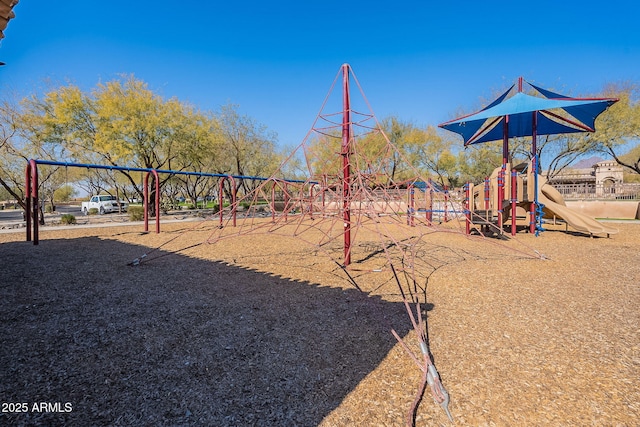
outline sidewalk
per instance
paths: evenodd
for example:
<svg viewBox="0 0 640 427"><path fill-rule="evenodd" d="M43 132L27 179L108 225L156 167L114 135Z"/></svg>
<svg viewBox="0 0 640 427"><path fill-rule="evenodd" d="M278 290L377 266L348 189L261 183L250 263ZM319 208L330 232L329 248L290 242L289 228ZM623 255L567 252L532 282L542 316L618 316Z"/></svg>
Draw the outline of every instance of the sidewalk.
<svg viewBox="0 0 640 427"><path fill-rule="evenodd" d="M73 229L86 228L125 227L126 226L138 226L142 228L144 225L144 221L125 221L121 222L109 221L91 223L67 225L39 225L39 231L69 230ZM12 226L12 228L8 228L0 229L0 234L17 233L26 233L26 221L8 221L6 222L0 222L0 226ZM195 216L190 216L182 219L161 219L160 224L165 224L181 222L199 221L205 221L208 219ZM149 221L149 229L155 228L155 219Z"/></svg>

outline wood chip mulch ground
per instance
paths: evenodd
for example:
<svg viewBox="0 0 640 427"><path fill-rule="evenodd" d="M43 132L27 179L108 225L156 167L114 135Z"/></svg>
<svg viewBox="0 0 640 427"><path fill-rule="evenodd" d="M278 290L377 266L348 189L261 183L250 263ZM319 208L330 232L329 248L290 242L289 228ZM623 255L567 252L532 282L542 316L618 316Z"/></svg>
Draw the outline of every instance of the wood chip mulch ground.
<svg viewBox="0 0 640 427"><path fill-rule="evenodd" d="M420 385L421 373L389 331L393 328L418 353L410 322L383 262L368 250L366 234L357 246L359 266L350 273L364 292L357 291L339 265L294 239L265 234L245 236L202 245L212 230L184 232L192 226L178 223L163 225L163 233L142 233L139 225L98 228L42 229L38 246L24 241L24 233L0 233L0 425L223 426L402 426ZM503 243L446 233L427 234L414 262L428 271L427 300L430 351L451 398L452 424L426 391L415 418L418 426L636 426L640 413L640 224L620 224L612 238L592 238L554 226L537 237L524 233ZM147 260L135 268L127 264L148 252Z"/></svg>

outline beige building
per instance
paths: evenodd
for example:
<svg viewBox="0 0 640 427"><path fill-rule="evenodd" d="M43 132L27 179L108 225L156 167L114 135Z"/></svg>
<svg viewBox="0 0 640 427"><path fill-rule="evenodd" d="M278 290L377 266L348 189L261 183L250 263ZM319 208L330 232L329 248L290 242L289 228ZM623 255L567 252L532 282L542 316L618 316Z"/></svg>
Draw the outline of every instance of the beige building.
<svg viewBox="0 0 640 427"><path fill-rule="evenodd" d="M549 180L550 184L560 191L563 196L568 199L575 198L581 199L586 198L595 198L636 199L638 192L638 186L634 184L624 184L624 180L623 167L613 160L604 160L596 163L592 166L588 168L568 168Z"/></svg>
<svg viewBox="0 0 640 427"><path fill-rule="evenodd" d="M604 189L613 188L624 183L623 168L613 160L609 160L596 163L593 167L595 179L596 188L602 187Z"/></svg>

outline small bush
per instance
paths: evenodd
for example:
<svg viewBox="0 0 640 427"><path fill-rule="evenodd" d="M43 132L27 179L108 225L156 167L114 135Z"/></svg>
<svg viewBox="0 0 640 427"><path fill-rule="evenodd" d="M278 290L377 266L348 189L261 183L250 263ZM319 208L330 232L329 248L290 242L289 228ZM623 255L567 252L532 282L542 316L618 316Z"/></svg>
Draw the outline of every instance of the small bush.
<svg viewBox="0 0 640 427"><path fill-rule="evenodd" d="M97 208L90 208L88 212L89 215L97 215L99 213L99 209Z"/></svg>
<svg viewBox="0 0 640 427"><path fill-rule="evenodd" d="M142 206L131 206L131 204L128 208L128 212L129 218L132 221L142 221L144 218L144 207Z"/></svg>
<svg viewBox="0 0 640 427"><path fill-rule="evenodd" d="M44 208L45 213L51 213L55 210L53 206L49 204L48 204L46 205L45 206L45 210Z"/></svg>
<svg viewBox="0 0 640 427"><path fill-rule="evenodd" d="M63 214L61 217L61 223L66 224L74 224L76 223L76 219L74 215L70 214Z"/></svg>

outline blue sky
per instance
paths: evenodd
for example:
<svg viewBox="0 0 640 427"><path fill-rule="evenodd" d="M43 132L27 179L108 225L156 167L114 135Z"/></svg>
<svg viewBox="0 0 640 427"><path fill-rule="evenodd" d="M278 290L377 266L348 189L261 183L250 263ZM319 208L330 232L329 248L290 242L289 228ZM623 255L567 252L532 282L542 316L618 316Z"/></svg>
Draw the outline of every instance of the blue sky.
<svg viewBox="0 0 640 427"><path fill-rule="evenodd" d="M143 0L124 2L20 0L0 46L0 60L8 64L0 69L0 89L25 95L44 89L46 79L58 83L72 82L87 90L123 74L134 74L158 94L187 101L204 110L214 110L230 102L239 105L240 110L278 133L280 144L294 147L306 136L342 63L350 63L377 117L382 118L392 114L420 126L436 125L452 118L463 109L468 112L479 108L482 102L514 83L518 76L542 86L575 96L597 94L607 82L640 81L640 33L637 29L640 3L630 0L603 2L577 1L461 1L451 2L413 1L382 2L374 1L183 1Z"/></svg>

